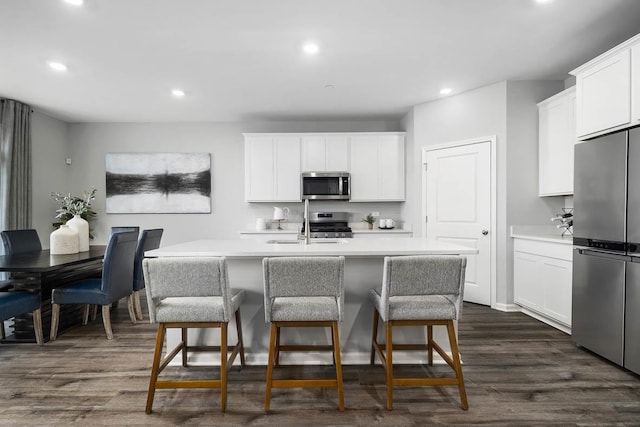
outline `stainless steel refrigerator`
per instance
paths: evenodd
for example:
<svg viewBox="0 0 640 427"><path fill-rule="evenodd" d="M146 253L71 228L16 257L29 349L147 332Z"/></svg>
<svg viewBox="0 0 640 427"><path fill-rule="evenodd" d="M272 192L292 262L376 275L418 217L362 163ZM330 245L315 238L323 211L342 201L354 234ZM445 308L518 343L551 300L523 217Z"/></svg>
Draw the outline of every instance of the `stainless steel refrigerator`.
<svg viewBox="0 0 640 427"><path fill-rule="evenodd" d="M578 344L640 375L640 128L608 135L575 145L574 200L574 248L572 314L572 338Z"/></svg>

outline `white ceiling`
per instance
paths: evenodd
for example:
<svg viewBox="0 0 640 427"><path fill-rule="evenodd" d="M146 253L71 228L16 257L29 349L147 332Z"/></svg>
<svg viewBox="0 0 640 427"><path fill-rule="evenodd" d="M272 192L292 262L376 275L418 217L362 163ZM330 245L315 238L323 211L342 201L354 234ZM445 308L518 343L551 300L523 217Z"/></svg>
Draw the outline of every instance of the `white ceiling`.
<svg viewBox="0 0 640 427"><path fill-rule="evenodd" d="M566 79L568 71L639 32L640 0L558 0L541 5L531 0L86 0L80 9L58 0L0 0L0 96L23 101L42 111L70 122L146 122L370 119L375 120L398 120L414 105L437 99L442 86L450 86L457 93L503 80ZM301 45L310 39L319 43L320 51L314 58L303 55ZM46 66L48 60L58 60L68 65L66 73L56 73ZM183 88L188 95L179 100L169 94L173 87Z"/></svg>

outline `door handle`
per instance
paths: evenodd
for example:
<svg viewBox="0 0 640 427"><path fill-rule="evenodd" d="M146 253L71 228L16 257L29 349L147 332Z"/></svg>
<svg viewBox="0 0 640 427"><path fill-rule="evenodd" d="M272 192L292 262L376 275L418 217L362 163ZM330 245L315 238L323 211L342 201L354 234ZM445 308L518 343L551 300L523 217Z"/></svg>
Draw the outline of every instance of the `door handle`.
<svg viewBox="0 0 640 427"><path fill-rule="evenodd" d="M486 235L484 236L488 235L489 231L485 229L486 230L482 230L482 235Z"/></svg>

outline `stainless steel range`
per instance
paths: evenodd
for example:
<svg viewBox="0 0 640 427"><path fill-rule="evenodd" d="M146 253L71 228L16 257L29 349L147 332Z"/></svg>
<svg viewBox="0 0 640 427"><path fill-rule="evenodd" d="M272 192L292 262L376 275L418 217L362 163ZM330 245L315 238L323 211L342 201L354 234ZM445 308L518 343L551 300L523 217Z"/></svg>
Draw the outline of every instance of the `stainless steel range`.
<svg viewBox="0 0 640 427"><path fill-rule="evenodd" d="M349 212L312 212L309 216L309 220L310 238L352 238L352 231L348 224ZM303 223L302 231L303 235L305 230Z"/></svg>

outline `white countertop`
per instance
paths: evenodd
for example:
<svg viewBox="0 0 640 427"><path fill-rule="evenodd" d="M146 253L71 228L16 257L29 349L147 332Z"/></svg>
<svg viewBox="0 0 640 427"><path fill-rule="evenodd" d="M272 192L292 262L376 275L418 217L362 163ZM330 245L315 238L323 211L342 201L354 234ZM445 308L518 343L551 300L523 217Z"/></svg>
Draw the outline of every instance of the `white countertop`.
<svg viewBox="0 0 640 427"><path fill-rule="evenodd" d="M383 229L375 228L370 230L368 229L364 229L352 228L352 234L378 234L382 235L387 234L411 234L413 230L397 228L389 229ZM278 229L269 229L265 230L246 230L238 232L241 235L274 235L272 234L293 235L298 234L298 230L290 229L276 230Z"/></svg>
<svg viewBox="0 0 640 427"><path fill-rule="evenodd" d="M554 226L511 226L511 237L532 240L572 245L573 243L572 235L567 232L563 238L562 231Z"/></svg>
<svg viewBox="0 0 640 427"><path fill-rule="evenodd" d="M311 256L342 255L350 257L371 257L401 255L423 255L470 254L477 254L477 249L421 238L386 238L382 237L366 239L313 239L308 245L287 243L278 244L252 239L222 240L199 240L165 247L145 252L145 256L151 257L170 256L223 256L231 258L259 257L272 256Z"/></svg>

